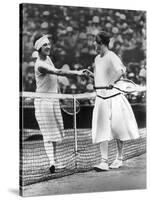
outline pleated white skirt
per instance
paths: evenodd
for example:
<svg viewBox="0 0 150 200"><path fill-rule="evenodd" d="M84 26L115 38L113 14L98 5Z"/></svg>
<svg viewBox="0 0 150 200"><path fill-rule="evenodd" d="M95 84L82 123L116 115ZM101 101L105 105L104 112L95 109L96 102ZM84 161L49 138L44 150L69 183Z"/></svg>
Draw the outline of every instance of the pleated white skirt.
<svg viewBox="0 0 150 200"><path fill-rule="evenodd" d="M60 108L59 101L58 99L35 99L34 103L35 107L35 115L39 125L40 130L43 136L45 142L51 141L52 142L61 142L64 135L64 130L63 121Z"/></svg>

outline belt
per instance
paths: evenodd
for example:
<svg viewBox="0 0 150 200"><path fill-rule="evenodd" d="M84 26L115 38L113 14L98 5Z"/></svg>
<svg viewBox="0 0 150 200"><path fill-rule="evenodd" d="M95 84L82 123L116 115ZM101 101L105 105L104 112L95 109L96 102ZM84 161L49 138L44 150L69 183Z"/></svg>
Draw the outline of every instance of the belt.
<svg viewBox="0 0 150 200"><path fill-rule="evenodd" d="M101 95L96 95L96 96L105 100L119 95L122 93L118 93L107 97L99 96Z"/></svg>

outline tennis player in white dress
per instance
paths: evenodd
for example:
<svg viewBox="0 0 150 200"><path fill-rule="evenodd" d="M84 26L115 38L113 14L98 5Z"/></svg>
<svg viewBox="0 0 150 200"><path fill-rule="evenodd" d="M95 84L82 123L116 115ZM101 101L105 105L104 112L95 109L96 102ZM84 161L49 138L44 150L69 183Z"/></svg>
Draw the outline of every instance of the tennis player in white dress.
<svg viewBox="0 0 150 200"><path fill-rule="evenodd" d="M109 168L120 168L123 164L123 141L139 138L139 134L137 124L131 107L128 101L124 95L120 93L115 89L111 87L125 72L125 68L123 64L120 59L114 52L110 51L108 47L110 40L108 33L104 32L100 32L96 37L95 45L98 54L95 59L95 67L94 76L95 88L103 86L109 86L110 89L96 89L96 97L95 104L93 112L92 127L92 137L93 143L100 143L101 161L98 165L94 166L95 170L99 171L102 170L109 170ZM118 150L116 158L113 163L109 167L108 162L108 141L114 138L116 139L117 143Z"/></svg>
<svg viewBox="0 0 150 200"><path fill-rule="evenodd" d="M34 103L35 105L35 115L39 125L40 130L43 136L45 150L49 160L50 172L53 173L55 172L56 156L56 142L61 142L64 136L64 129L62 117L58 99L50 98L52 99L46 98L36 98ZM57 75L66 76L72 76L83 75L83 71L65 71L56 69L52 61L49 56L50 52L51 46L50 40L48 39L47 35L41 36L43 35L37 35L35 38L34 42L34 46L35 48L38 52L38 57L35 63L35 68L36 88L36 92L41 93L58 93L58 90Z"/></svg>

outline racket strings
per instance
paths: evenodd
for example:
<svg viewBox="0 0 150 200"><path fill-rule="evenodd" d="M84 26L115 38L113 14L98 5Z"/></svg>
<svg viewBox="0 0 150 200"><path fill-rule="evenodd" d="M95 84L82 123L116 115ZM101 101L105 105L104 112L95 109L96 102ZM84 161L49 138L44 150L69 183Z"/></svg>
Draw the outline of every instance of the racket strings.
<svg viewBox="0 0 150 200"><path fill-rule="evenodd" d="M146 88L144 87L142 87L136 84L132 81L128 79L122 79L118 81L115 83L115 84L110 87L111 86L107 86L99 87L95 86L94 89L103 89L110 90L114 88L120 91L120 92L127 93L132 93L137 92L146 91Z"/></svg>
<svg viewBox="0 0 150 200"><path fill-rule="evenodd" d="M60 106L62 110L66 113L70 115L78 114L80 110L80 104L78 100L76 99L77 100L71 99L62 99L64 100L60 100Z"/></svg>

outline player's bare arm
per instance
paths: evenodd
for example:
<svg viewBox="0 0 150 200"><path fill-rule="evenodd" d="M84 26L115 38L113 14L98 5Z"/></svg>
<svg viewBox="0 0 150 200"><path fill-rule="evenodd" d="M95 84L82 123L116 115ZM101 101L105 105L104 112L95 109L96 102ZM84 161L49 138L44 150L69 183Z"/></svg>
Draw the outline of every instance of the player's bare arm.
<svg viewBox="0 0 150 200"><path fill-rule="evenodd" d="M69 76L67 77L72 76L86 76L86 73L85 75L84 70L78 70L80 71L74 70L70 71L72 70L67 71L59 69L52 69L54 70L47 69L43 67L39 66L41 67L38 67L39 72L43 74L52 74L60 76Z"/></svg>
<svg viewBox="0 0 150 200"><path fill-rule="evenodd" d="M112 82L116 83L117 81L121 79L121 76L122 78L124 74L125 76L125 71L122 69L121 69L117 71L116 74L116 75L112 81Z"/></svg>
<svg viewBox="0 0 150 200"><path fill-rule="evenodd" d="M122 78L125 73L125 70L121 69L120 69L116 71L115 76L112 77L108 84L108 88L109 86L111 90L113 86L113 84L114 84L121 79L121 76ZM109 84L110 83L112 84Z"/></svg>

